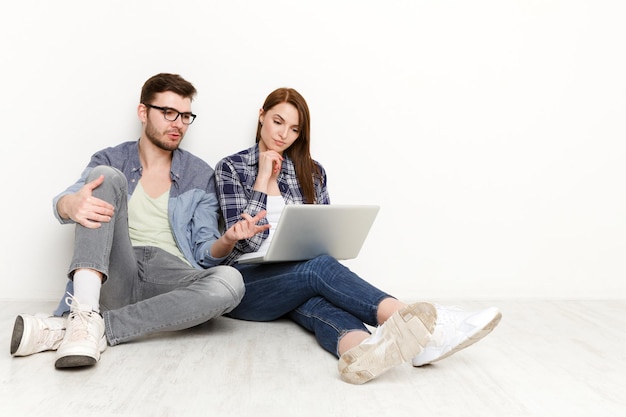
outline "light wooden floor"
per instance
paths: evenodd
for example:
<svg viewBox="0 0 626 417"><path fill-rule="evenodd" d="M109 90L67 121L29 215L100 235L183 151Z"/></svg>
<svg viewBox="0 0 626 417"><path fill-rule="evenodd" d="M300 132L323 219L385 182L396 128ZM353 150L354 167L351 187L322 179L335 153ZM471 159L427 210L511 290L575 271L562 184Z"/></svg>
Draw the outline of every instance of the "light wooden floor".
<svg viewBox="0 0 626 417"><path fill-rule="evenodd" d="M504 300L493 302L456 302L452 304L471 309L497 304L503 312L502 324L483 341L439 363L421 368L401 366L362 386L349 385L339 380L335 359L320 348L312 337L291 322L252 323L220 318L197 328L168 335L161 335L108 349L97 366L88 369L59 371L54 369L54 353L48 352L23 358L12 358L9 353L9 341L15 315L22 312L52 311L54 302L0 301L0 344L5 346L5 354L0 356L1 381L0 408L2 416L374 416L467 416L622 417L626 415L626 301L518 301Z"/></svg>

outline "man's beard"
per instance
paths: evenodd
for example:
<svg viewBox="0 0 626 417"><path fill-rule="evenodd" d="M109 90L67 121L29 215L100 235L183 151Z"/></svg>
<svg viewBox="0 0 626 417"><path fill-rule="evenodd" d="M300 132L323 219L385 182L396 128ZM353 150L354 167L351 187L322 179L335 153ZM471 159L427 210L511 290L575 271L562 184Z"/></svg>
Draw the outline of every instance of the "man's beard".
<svg viewBox="0 0 626 417"><path fill-rule="evenodd" d="M182 133L179 131L180 136L180 140L177 142L172 144L161 140L159 138L161 135L152 124L148 121L146 128L146 136L150 141L152 143L159 148L163 150L169 151L173 151L177 149L183 137Z"/></svg>

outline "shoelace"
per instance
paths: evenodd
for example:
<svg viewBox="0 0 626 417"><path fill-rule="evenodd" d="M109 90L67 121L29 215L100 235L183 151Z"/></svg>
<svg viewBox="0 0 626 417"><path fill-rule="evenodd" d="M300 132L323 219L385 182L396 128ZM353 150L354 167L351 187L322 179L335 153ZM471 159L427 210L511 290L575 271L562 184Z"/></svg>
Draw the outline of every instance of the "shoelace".
<svg viewBox="0 0 626 417"><path fill-rule="evenodd" d="M68 296L65 298L65 302L70 308L70 313L68 319L68 329L69 331L71 321L78 319L81 321L80 325L72 325L72 339L78 335L83 339L85 335L92 338L94 337L89 333L90 321L93 314L99 314L89 310L83 310L80 303L71 293L67 292Z"/></svg>
<svg viewBox="0 0 626 417"><path fill-rule="evenodd" d="M62 341L64 335L66 330L64 326L60 328L56 327L52 327L48 325L44 322L40 326L41 331L35 343L42 346L51 347L57 345ZM41 320L45 320L43 317Z"/></svg>

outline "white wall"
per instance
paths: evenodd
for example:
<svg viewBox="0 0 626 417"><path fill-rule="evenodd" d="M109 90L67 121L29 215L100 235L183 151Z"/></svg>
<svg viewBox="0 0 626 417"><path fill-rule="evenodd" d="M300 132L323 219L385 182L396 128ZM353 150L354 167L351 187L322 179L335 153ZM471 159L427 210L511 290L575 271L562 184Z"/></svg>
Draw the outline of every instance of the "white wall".
<svg viewBox="0 0 626 417"><path fill-rule="evenodd" d="M626 83L626 6L622 0L364 1L146 1L110 0L106 2L26 0L4 4L0 21L3 161L1 167L4 184L1 216L4 235L0 266L0 298L57 299L63 287L71 252L73 227L58 225L52 215L51 198L76 179L94 151L139 136L135 111L142 82L156 72L176 72L194 83L200 93L192 108L199 115L182 145L214 165L221 157L252 145L257 112L267 94L278 86L293 86L307 98L312 112L313 154L329 172L331 197L335 203L377 203L383 207L360 258L347 263L373 283L403 298L470 297L626 297L625 145Z"/></svg>

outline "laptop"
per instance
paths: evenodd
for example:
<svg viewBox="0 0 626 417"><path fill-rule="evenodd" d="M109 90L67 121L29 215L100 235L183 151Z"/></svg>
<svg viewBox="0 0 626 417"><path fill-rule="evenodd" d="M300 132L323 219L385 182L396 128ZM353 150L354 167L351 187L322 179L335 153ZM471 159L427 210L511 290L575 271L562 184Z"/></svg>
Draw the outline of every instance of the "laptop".
<svg viewBox="0 0 626 417"><path fill-rule="evenodd" d="M284 207L266 252L262 253L258 252L243 254L236 261L240 263L261 263L309 260L320 255L329 255L339 260L352 259L357 257L379 210L379 205L339 205L289 204Z"/></svg>

